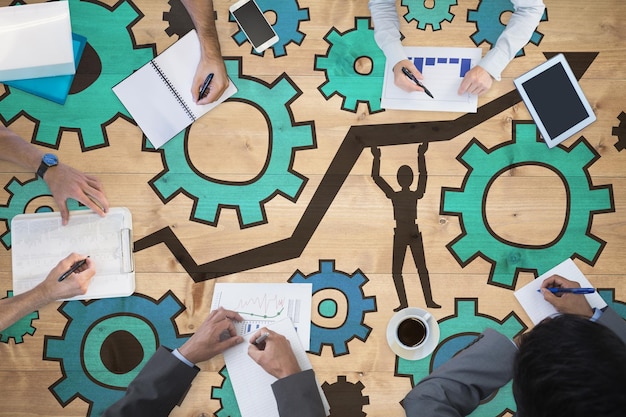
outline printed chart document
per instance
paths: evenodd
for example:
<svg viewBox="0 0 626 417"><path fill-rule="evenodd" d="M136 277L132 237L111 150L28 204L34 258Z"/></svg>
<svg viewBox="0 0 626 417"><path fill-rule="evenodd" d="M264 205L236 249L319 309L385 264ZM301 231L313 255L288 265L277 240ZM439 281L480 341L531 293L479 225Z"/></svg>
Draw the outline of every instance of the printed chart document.
<svg viewBox="0 0 626 417"><path fill-rule="evenodd" d="M249 340L252 334L248 334L241 343L225 351L223 355L238 405L242 417L279 417L278 409L271 385L277 379L266 372L248 355ZM289 340L297 360L302 370L307 370L312 368L311 364L304 349L300 343L299 338L290 319L286 319L269 324L268 328L284 336ZM324 393L318 382L318 388L328 416L330 408Z"/></svg>
<svg viewBox="0 0 626 417"><path fill-rule="evenodd" d="M583 287L593 287L589 281L572 260L568 259L540 276L514 293L517 299L524 309L534 324L537 324L547 317L557 314L556 308L546 301L541 293L537 291L541 288L543 281L553 275L559 275L572 281L576 281ZM584 295L592 308L603 308L607 306L606 303L597 292Z"/></svg>
<svg viewBox="0 0 626 417"><path fill-rule="evenodd" d="M192 30L164 51L114 87L113 90L153 146L157 149L190 125L196 120L238 91L231 80L228 88L216 102L204 105L197 105L192 96L192 83L200 57L200 47L197 32Z"/></svg>
<svg viewBox="0 0 626 417"><path fill-rule="evenodd" d="M408 58L424 76L423 83L434 96L434 99L422 92L407 92L394 85L394 74L390 63L386 63L381 102L381 106L386 109L460 112L470 112L474 114L477 110L478 96L467 93L459 96L458 90L465 74L478 63L482 55L482 50L478 48L430 47L404 47Z"/></svg>
<svg viewBox="0 0 626 417"><path fill-rule="evenodd" d="M89 210L71 211L69 223L63 227L60 213L56 212L24 214L15 216L11 222L13 289L15 295L25 292L39 284L58 263L72 252L80 253L91 258L96 265L96 272L85 295L72 297L71 300L129 296L135 291L135 277L133 257L132 224L131 212L126 208L117 207L111 208L104 218Z"/></svg>
<svg viewBox="0 0 626 417"><path fill-rule="evenodd" d="M244 335L286 318L290 318L300 339L301 344L305 350L310 349L310 335L312 284L302 283L216 283L214 289L211 310L221 307L238 312L243 317L244 321L240 323L234 323L239 335Z"/></svg>

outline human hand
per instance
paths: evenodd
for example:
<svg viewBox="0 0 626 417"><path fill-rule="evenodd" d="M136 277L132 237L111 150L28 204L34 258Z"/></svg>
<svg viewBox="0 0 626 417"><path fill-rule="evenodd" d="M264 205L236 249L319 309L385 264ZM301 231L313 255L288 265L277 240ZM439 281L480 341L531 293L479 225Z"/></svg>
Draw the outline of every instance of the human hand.
<svg viewBox="0 0 626 417"><path fill-rule="evenodd" d="M492 87L493 79L489 73L481 67L477 65L470 69L465 75L458 91L458 95L461 95L467 92L468 93L476 95L480 95L486 92Z"/></svg>
<svg viewBox="0 0 626 417"><path fill-rule="evenodd" d="M196 70L192 85L192 96L198 105L202 105L214 102L220 98L228 87L229 83L229 79L226 70L222 57L218 55L214 57L202 57ZM206 78L210 73L214 74L212 79L205 93L204 97L199 97L200 90Z"/></svg>
<svg viewBox="0 0 626 417"><path fill-rule="evenodd" d="M237 335L236 330L233 324L233 320L239 322L244 319L236 312L221 307L216 310L211 311L209 315L196 331L178 350L185 358L194 364L208 360L221 353L227 349L243 341L242 337Z"/></svg>
<svg viewBox="0 0 626 417"><path fill-rule="evenodd" d="M424 92L423 88L419 86L405 75L402 71L403 67L407 68L417 79L421 81L424 77L417 69L414 64L410 60L406 59L399 62L395 64L393 68L394 76L394 81L395 85L404 90L408 92L418 91L419 92Z"/></svg>
<svg viewBox="0 0 626 417"><path fill-rule="evenodd" d="M69 212L66 199L71 198L83 204L101 216L104 216L109 209L109 204L104 193L103 186L97 178L83 173L66 164L60 163L56 166L48 169L44 175L44 179L46 182L60 211L63 225L67 224L69 220Z"/></svg>
<svg viewBox="0 0 626 417"><path fill-rule="evenodd" d="M249 356L267 372L273 376L280 379L302 371L290 346L290 342L282 335L267 329L263 328L256 333L251 337L248 352ZM265 332L270 334L265 340L263 349L253 343Z"/></svg>
<svg viewBox="0 0 626 417"><path fill-rule="evenodd" d="M593 310L586 299L584 295L569 293L554 294L547 289L552 287L563 288L581 288L578 282L572 281L558 275L553 275L542 282L541 291L545 300L552 304L561 314L573 314L583 316L589 318L593 317Z"/></svg>
<svg viewBox="0 0 626 417"><path fill-rule="evenodd" d="M44 298L47 302L51 302L61 299L69 298L86 293L92 278L96 272L94 262L86 256L75 253L71 254L59 262L50 272L46 278L36 289L41 291ZM86 258L85 264L79 268L63 281L59 282L59 278L75 264Z"/></svg>

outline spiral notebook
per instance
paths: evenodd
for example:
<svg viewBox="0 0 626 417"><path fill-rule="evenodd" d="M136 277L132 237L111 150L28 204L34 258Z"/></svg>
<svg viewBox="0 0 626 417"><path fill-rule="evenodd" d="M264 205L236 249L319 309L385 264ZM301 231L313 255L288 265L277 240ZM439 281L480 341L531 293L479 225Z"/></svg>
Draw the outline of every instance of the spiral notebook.
<svg viewBox="0 0 626 417"><path fill-rule="evenodd" d="M231 80L226 92L215 102L204 105L196 105L191 92L193 80L200 57L200 45L196 31L192 30L160 54L112 88L114 92L154 147L159 148L199 118L238 91Z"/></svg>

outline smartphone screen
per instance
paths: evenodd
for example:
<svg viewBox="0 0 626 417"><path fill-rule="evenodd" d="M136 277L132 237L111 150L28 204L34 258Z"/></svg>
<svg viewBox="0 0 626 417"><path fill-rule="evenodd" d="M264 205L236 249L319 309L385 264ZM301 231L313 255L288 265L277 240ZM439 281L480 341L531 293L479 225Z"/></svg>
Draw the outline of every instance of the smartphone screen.
<svg viewBox="0 0 626 417"><path fill-rule="evenodd" d="M232 11L234 16L252 44L255 48L255 49L277 36L254 1L248 1L238 8Z"/></svg>

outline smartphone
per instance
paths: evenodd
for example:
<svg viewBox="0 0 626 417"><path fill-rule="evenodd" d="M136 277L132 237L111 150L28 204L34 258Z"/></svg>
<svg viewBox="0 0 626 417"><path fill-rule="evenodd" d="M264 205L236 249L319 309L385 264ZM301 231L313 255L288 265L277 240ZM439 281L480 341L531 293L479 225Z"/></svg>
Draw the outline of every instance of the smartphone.
<svg viewBox="0 0 626 417"><path fill-rule="evenodd" d="M271 26L254 0L240 0L228 8L252 45L255 51L259 53L276 43L279 39L276 33Z"/></svg>

